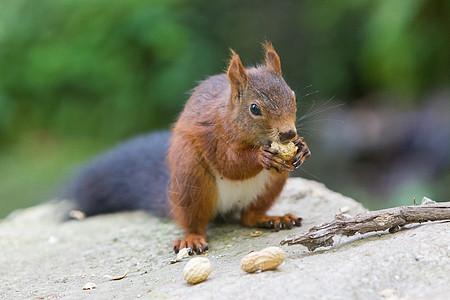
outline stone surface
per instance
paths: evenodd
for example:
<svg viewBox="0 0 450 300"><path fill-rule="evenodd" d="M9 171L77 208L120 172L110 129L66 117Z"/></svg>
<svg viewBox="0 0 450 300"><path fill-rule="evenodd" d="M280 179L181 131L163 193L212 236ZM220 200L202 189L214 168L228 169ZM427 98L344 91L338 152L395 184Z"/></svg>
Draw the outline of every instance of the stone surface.
<svg viewBox="0 0 450 300"><path fill-rule="evenodd" d="M67 210L68 204L64 202L49 203L17 212L5 220L0 221L0 299L118 299L155 298L159 297L181 299L286 299L290 297L308 299L450 299L450 222L443 222L410 227L393 234L370 234L348 238L338 238L336 246L311 252L302 246L283 246L287 259L277 270L251 274L247 274L240 269L240 259L251 251L278 244L284 236L295 231L303 231L314 225L330 221L339 208L344 208L351 215L364 211L363 207L353 200L328 190L320 183L297 178L289 181L280 200L270 211L274 214L291 212L304 217L304 226L288 231L284 230L277 233L265 229L260 237L251 237L250 233L256 229L241 226L236 220L229 223L214 222L208 231L211 250L207 255L212 265L212 273L205 282L191 286L184 281L182 271L188 259L174 265L168 262L175 257L171 249L172 240L182 235L181 230L170 221L156 218L142 212L130 212L98 216L79 221L61 221L61 217ZM103 275L121 276L128 268L128 274L124 279L113 281ZM95 283L96 289L83 291L83 286L89 282Z"/></svg>

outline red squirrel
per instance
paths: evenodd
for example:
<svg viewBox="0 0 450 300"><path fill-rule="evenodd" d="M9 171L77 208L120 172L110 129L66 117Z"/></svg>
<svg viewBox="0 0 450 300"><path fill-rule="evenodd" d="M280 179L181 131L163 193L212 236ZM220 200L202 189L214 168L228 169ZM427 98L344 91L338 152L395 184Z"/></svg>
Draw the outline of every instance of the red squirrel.
<svg viewBox="0 0 450 300"><path fill-rule="evenodd" d="M170 213L173 219L184 229L185 235L183 239L177 239L173 245L175 253L185 247L199 254L209 249L206 232L207 226L214 217L234 211L240 211L242 225L286 230L301 225L301 219L291 214L280 216L269 216L265 214L279 195L291 171L301 165L311 154L306 143L296 134L296 96L283 79L279 57L271 43L264 42L265 60L263 65L245 69L238 55L232 50L227 73L209 77L196 87L175 124L172 134L163 132L137 138L99 157L85 168L72 185L70 197L76 200L77 208L90 215L129 209L144 209L159 215ZM277 156L277 151L269 146L273 141L283 143L292 142L299 148L291 161L284 161ZM167 150L167 165L163 159Z"/></svg>

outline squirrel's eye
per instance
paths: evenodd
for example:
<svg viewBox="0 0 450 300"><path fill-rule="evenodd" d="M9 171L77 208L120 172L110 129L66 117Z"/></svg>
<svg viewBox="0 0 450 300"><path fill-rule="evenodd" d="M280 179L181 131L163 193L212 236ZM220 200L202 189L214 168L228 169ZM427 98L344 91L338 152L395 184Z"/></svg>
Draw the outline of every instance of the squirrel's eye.
<svg viewBox="0 0 450 300"><path fill-rule="evenodd" d="M260 108L257 104L253 103L252 103L250 107L250 112L254 115L258 116L262 115L261 109Z"/></svg>

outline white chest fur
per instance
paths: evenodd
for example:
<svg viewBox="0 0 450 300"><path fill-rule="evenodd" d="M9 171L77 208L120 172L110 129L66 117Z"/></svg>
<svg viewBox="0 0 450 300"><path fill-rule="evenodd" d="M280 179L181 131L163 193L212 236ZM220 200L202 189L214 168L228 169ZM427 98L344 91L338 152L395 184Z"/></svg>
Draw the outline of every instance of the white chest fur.
<svg viewBox="0 0 450 300"><path fill-rule="evenodd" d="M246 207L256 199L256 197L264 192L265 186L270 181L271 174L268 170L262 170L259 174L252 178L242 181L235 181L222 178L218 175L215 176L218 193L218 199L216 211L219 214L223 214L235 209L241 209Z"/></svg>

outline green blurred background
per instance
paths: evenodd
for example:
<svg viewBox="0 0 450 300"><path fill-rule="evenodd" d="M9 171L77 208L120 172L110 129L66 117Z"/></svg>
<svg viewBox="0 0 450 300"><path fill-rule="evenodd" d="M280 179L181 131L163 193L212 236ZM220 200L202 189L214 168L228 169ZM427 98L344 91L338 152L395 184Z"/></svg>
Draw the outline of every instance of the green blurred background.
<svg viewBox="0 0 450 300"><path fill-rule="evenodd" d="M271 40L281 58L286 80L297 93L299 101L299 116L313 112L320 112L299 122L300 133L308 140L313 156L296 175L321 181L333 189L355 198L371 209L413 203L413 198L426 196L442 201L449 200L450 190L450 91L450 2L446 0L429 1L423 0L280 1L128 0L40 0L0 0L0 219L15 209L29 206L51 198L60 185L88 158L138 133L169 127L181 110L190 90L202 79L225 70L230 46L239 53L245 65L254 65L262 60L261 41Z"/></svg>

